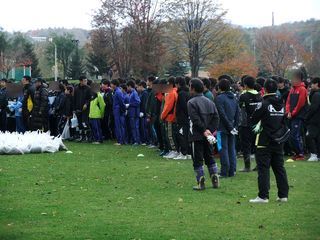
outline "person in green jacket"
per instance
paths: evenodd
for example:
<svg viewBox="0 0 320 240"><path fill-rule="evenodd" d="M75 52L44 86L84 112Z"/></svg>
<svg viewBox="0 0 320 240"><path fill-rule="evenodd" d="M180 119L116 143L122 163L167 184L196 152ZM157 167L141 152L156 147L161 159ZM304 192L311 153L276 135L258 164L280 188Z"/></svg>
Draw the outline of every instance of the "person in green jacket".
<svg viewBox="0 0 320 240"><path fill-rule="evenodd" d="M103 138L101 126L101 119L103 118L105 109L105 103L103 98L100 92L96 93L92 93L90 104L89 118L94 140L93 144L99 144L103 142Z"/></svg>

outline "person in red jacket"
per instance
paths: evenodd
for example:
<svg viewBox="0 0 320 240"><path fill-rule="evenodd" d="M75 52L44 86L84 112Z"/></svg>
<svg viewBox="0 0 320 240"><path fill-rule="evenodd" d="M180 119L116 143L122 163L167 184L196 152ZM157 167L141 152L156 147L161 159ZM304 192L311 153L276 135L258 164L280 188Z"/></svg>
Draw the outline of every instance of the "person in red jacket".
<svg viewBox="0 0 320 240"><path fill-rule="evenodd" d="M303 144L301 132L303 124L304 117L307 111L308 102L307 99L308 93L303 82L303 74L301 70L296 70L293 74L292 87L289 93L286 103L286 111L287 117L291 122L291 140L295 149L295 156L292 158L295 160L304 160Z"/></svg>

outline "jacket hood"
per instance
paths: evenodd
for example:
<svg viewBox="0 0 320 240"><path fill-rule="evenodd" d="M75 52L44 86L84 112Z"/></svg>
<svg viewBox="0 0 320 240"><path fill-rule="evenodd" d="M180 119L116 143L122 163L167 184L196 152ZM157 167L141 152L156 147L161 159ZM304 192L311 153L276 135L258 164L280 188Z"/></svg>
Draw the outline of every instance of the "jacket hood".
<svg viewBox="0 0 320 240"><path fill-rule="evenodd" d="M263 98L272 104L273 107L278 111L279 111L283 108L284 108L283 102L282 102L281 98L276 95L276 93L272 93L274 94L266 94Z"/></svg>
<svg viewBox="0 0 320 240"><path fill-rule="evenodd" d="M177 92L179 92L184 91L189 92L189 88L185 86L184 87L178 88Z"/></svg>
<svg viewBox="0 0 320 240"><path fill-rule="evenodd" d="M305 87L305 83L303 82L293 85L293 88L296 88Z"/></svg>
<svg viewBox="0 0 320 240"><path fill-rule="evenodd" d="M224 92L224 93L228 98L233 99L235 98L234 94L232 92L228 91L229 92Z"/></svg>

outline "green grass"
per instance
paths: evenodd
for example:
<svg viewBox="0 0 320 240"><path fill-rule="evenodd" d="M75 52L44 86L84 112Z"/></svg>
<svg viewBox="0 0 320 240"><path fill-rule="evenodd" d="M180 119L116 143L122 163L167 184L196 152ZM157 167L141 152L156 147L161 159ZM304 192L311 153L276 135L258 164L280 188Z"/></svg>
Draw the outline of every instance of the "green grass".
<svg viewBox="0 0 320 240"><path fill-rule="evenodd" d="M115 147L110 143L97 146L88 144L67 143L73 154L62 152L54 154L32 154L20 156L0 156L0 239L34 239L38 240L53 239L198 239L320 239L320 197L319 193L320 173L320 163L297 162L286 164L290 187L290 201L286 204L275 203L276 193L275 181L273 175L271 181L271 202L266 205L253 205L248 203L249 198L257 197L256 173L238 174L234 179L222 179L220 189L208 189L203 192L192 192L194 181L191 161L170 161L157 157L156 151L140 147L135 148L129 146ZM145 158L137 158L138 153L144 153Z"/></svg>

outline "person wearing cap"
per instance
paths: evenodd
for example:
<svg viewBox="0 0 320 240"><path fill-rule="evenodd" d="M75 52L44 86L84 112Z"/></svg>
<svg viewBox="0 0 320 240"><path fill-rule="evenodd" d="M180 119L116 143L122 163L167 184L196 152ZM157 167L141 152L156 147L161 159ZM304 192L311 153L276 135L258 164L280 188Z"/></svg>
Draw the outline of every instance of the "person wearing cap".
<svg viewBox="0 0 320 240"><path fill-rule="evenodd" d="M48 90L44 87L43 83L44 83L42 79L38 78L35 82L35 86L34 99L32 113L31 111L32 117L32 130L37 131L35 130L39 130L48 131L49 127L48 124L49 118L48 113L49 109Z"/></svg>
<svg viewBox="0 0 320 240"><path fill-rule="evenodd" d="M8 105L8 100L7 95L6 84L7 80L5 79L1 79L0 82L0 131L5 132L7 127L7 114L6 110Z"/></svg>

